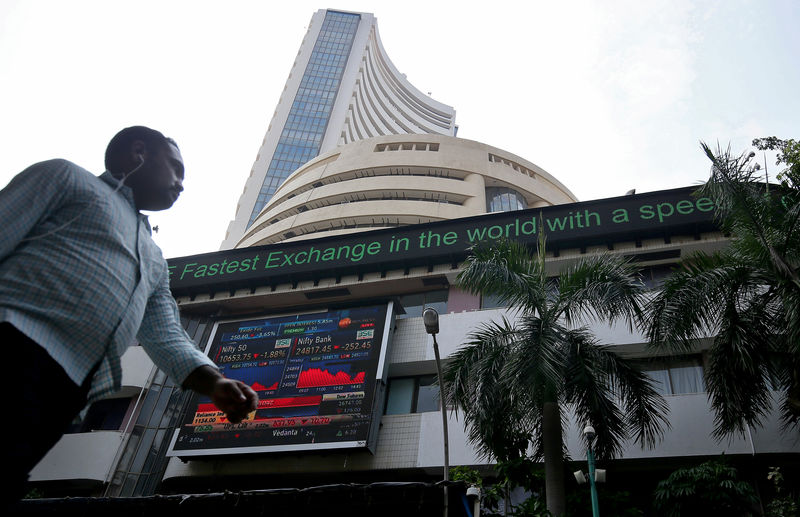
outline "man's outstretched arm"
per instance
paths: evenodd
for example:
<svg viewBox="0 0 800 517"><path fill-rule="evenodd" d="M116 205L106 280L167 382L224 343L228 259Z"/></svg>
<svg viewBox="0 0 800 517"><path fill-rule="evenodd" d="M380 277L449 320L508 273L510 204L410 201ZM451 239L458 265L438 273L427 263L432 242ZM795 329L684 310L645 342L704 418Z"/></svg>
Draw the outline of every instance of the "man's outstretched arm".
<svg viewBox="0 0 800 517"><path fill-rule="evenodd" d="M239 381L225 378L218 370L210 358L200 351L180 324L178 309L169 289L168 281L167 264L163 262L163 280L149 299L137 337L151 359L175 381L183 380L181 386L209 397L219 410L224 412L231 422L238 423L257 407L258 395L247 385Z"/></svg>
<svg viewBox="0 0 800 517"><path fill-rule="evenodd" d="M209 366L200 366L189 374L181 386L210 397L215 406L221 411L225 413L229 421L233 423L238 423L257 407L258 398L255 392L247 385L240 381L226 378L215 369Z"/></svg>

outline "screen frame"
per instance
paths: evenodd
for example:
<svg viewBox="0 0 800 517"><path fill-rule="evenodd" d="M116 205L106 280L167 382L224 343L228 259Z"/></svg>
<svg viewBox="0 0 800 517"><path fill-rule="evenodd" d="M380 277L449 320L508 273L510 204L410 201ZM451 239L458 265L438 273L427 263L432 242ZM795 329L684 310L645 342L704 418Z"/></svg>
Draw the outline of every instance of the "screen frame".
<svg viewBox="0 0 800 517"><path fill-rule="evenodd" d="M374 454L382 411L388 371L386 355L391 344L391 330L394 325L394 302L390 300L382 303L359 305L353 304L346 307L326 308L296 311L278 314L254 315L215 321L204 348L204 353L208 356L220 326L227 323L244 322L252 320L278 318L288 316L338 311L347 308L355 308L376 305L386 306L383 332L381 338L381 345L375 375L375 382L372 405L372 411L366 440L358 440L335 442L324 442L293 444L194 449L190 450L174 450L182 427L186 410L181 415L181 421L176 424L166 453L166 457L194 457L247 454L291 452L311 452L320 450L365 448ZM190 397L190 402L195 397Z"/></svg>

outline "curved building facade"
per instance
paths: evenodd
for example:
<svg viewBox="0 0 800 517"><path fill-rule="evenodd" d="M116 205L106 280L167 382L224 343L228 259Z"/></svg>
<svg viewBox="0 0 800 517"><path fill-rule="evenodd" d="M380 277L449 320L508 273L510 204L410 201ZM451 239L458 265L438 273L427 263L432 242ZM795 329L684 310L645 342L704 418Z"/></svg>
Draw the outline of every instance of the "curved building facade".
<svg viewBox="0 0 800 517"><path fill-rule="evenodd" d="M396 134L429 134L456 135L455 109L429 97L412 85L392 64L380 40L375 17L371 14L328 10L320 10L313 16L236 209L235 219L230 223L222 249L233 247L251 225L280 184L296 169L313 158L338 146L366 138Z"/></svg>
<svg viewBox="0 0 800 517"><path fill-rule="evenodd" d="M391 135L361 140L337 148L307 163L287 178L236 245L243 247L444 220L484 214L490 212L542 207L578 201L574 195L554 177L533 163L500 149L474 141L439 135Z"/></svg>

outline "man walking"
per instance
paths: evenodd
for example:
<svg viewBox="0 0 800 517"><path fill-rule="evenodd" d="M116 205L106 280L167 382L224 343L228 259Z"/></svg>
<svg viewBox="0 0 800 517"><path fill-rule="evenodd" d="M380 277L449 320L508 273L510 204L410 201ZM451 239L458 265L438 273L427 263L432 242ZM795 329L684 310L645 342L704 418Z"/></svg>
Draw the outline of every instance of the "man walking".
<svg viewBox="0 0 800 517"><path fill-rule="evenodd" d="M2 446L8 449L10 459L5 464L13 478L2 488L5 505L22 497L28 473L57 441L85 404L114 392L121 384L120 357L137 339L156 364L184 387L205 394L235 423L257 408L257 395L246 384L222 377L211 360L200 352L180 325L177 306L169 290L167 265L152 237L147 217L138 212L170 209L183 189L184 165L176 143L157 131L137 125L120 131L109 143L105 157L106 172L97 177L67 160L52 160L33 165L14 178L0 193L0 345L6 357L6 404L13 409L4 424Z"/></svg>

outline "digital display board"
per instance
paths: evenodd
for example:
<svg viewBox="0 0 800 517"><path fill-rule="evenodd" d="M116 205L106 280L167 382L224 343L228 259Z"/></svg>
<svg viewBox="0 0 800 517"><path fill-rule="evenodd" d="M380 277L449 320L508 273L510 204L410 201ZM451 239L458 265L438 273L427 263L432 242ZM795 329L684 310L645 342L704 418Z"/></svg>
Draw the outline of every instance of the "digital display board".
<svg viewBox="0 0 800 517"><path fill-rule="evenodd" d="M380 409L390 319L393 308L391 303L307 314L221 322L215 324L206 351L226 377L239 380L251 386L259 396L258 408L239 424L231 424L208 398L197 394L192 397L186 416L174 433L168 456L187 456L360 447L370 447L376 435Z"/></svg>
<svg viewBox="0 0 800 517"><path fill-rule="evenodd" d="M625 242L676 235L697 235L701 232L717 230L712 199L694 196L695 186L678 189L507 212L501 212L429 223L243 248L169 259L170 287L175 297L268 285L318 279L326 275L338 276L445 263L454 263L465 259L474 244L491 244L504 238L534 245L538 242L540 229L544 231L549 251Z"/></svg>

